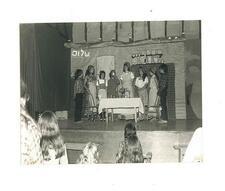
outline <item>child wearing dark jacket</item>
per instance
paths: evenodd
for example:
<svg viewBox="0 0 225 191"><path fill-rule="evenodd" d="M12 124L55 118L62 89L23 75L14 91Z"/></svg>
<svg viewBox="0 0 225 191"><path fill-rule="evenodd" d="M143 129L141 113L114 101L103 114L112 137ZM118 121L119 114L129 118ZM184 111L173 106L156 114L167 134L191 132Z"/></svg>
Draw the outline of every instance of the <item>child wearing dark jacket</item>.
<svg viewBox="0 0 225 191"><path fill-rule="evenodd" d="M160 98L161 108L161 120L158 122L163 123L167 123L168 118L167 109L167 97L168 81L168 68L166 64L161 64L159 68L159 87L158 94Z"/></svg>
<svg viewBox="0 0 225 191"><path fill-rule="evenodd" d="M75 122L79 122L81 121L82 111L83 102L84 88L83 71L80 69L79 69L75 72L75 76L74 91L74 102L75 100L74 120Z"/></svg>

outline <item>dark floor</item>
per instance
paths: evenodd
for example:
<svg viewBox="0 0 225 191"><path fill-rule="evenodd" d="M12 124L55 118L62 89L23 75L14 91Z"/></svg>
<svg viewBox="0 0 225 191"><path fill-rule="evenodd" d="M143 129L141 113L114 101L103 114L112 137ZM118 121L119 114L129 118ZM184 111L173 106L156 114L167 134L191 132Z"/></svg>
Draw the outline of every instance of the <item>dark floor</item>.
<svg viewBox="0 0 225 191"><path fill-rule="evenodd" d="M146 120L142 121L137 122L137 130L144 131L193 131L197 128L202 126L202 121L200 120L172 120L167 123L169 124L160 124L156 121L151 121ZM60 120L59 123L60 128L62 131L67 130L85 130L106 131L120 131L124 129L124 126L130 121L123 120L119 120L112 122L110 120L108 127L106 126L106 122L104 121L84 121L80 123L75 123L71 120ZM133 120L130 122L134 122Z"/></svg>

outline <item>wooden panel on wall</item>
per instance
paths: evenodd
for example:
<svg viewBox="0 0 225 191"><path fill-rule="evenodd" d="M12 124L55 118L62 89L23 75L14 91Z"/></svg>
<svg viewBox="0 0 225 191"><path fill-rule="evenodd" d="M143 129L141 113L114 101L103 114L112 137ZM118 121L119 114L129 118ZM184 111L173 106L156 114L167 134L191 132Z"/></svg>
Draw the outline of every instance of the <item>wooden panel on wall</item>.
<svg viewBox="0 0 225 191"><path fill-rule="evenodd" d="M129 34L131 35L132 30L131 27L131 22L119 22L118 25L118 41L127 42L129 42Z"/></svg>
<svg viewBox="0 0 225 191"><path fill-rule="evenodd" d="M73 23L72 32L72 34L73 42L77 43L81 43L85 42L85 38L84 31L85 31L84 27L84 23Z"/></svg>
<svg viewBox="0 0 225 191"><path fill-rule="evenodd" d="M116 26L115 22L103 22L103 41L112 41L112 38L116 39L115 38L115 24Z"/></svg>
<svg viewBox="0 0 225 191"><path fill-rule="evenodd" d="M148 28L146 20L145 22L140 21L142 22L134 22L134 41L148 39Z"/></svg>
<svg viewBox="0 0 225 191"><path fill-rule="evenodd" d="M180 21L167 21L167 36L181 36L182 32L182 22Z"/></svg>
<svg viewBox="0 0 225 191"><path fill-rule="evenodd" d="M198 20L195 20L191 21L184 21L184 30L186 38L190 39L190 38L194 39L199 38L199 22Z"/></svg>
<svg viewBox="0 0 225 191"><path fill-rule="evenodd" d="M151 38L154 38L152 39L156 38L165 37L165 21L152 21L150 22L151 28L150 27L151 33Z"/></svg>
<svg viewBox="0 0 225 191"><path fill-rule="evenodd" d="M100 37L100 22L88 22L87 25L87 42L98 42Z"/></svg>

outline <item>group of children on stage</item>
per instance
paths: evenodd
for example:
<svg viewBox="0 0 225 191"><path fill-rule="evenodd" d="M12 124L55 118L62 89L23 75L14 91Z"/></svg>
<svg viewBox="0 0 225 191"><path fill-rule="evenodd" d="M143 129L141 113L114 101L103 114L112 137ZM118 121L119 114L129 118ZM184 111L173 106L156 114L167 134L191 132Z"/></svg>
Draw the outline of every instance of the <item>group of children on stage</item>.
<svg viewBox="0 0 225 191"><path fill-rule="evenodd" d="M141 99L144 106L148 107L148 111L154 111L160 100L162 109L161 113L161 117L163 122L167 122L167 114L166 99L168 83L167 71L167 67L164 63L158 68L159 75L156 75L157 70L150 69L149 74L145 71L143 67L139 67L138 76L135 80L134 74L130 70L130 62L125 62L123 67L123 71L119 80L114 69L109 74L109 80L106 80L106 75L105 71L100 71L98 79L96 75L94 67L95 66L89 65L86 71L85 76L83 76L83 72L80 68L75 72L74 95L75 103L75 107L74 118L75 122L81 121L81 116L85 91L86 93L86 99L88 103L88 108L94 111L100 99L105 98L110 98L127 97L131 98L134 97L134 85L137 89L138 95ZM105 114L103 111L100 115L100 119L105 119ZM150 76L150 78L147 77Z"/></svg>

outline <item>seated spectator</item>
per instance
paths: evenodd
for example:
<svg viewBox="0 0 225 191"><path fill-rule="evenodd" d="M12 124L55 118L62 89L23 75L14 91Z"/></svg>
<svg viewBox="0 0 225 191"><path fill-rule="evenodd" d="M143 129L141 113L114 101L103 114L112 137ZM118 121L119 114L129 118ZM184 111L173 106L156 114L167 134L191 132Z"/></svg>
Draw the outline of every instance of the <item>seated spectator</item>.
<svg viewBox="0 0 225 191"><path fill-rule="evenodd" d="M148 153L144 155L144 163L151 163L152 157L152 152L148 152Z"/></svg>
<svg viewBox="0 0 225 191"><path fill-rule="evenodd" d="M38 121L38 124L41 130L42 136L40 146L41 144L42 153L44 161L44 164L68 164L68 161L66 149L64 142L59 130L58 122L56 116L53 112L49 111L45 111L44 113L40 115L40 117Z"/></svg>
<svg viewBox="0 0 225 191"><path fill-rule="evenodd" d="M78 161L79 164L95 164L99 163L99 154L98 145L94 143L89 142L88 144L87 142L87 144L83 150L83 152L80 156L79 160Z"/></svg>
<svg viewBox="0 0 225 191"><path fill-rule="evenodd" d="M21 80L20 89L20 118L21 138L21 164L29 165L32 164L41 164L43 160L43 158L40 145L41 133L39 128L38 128L36 123L28 113L26 109L26 104L29 99L29 98L26 85L23 80Z"/></svg>
<svg viewBox="0 0 225 191"><path fill-rule="evenodd" d="M136 134L136 130L134 125L132 123L128 123L125 127L124 136L124 141L121 142L119 146L119 150L117 154L116 155L116 163L140 163L144 162L142 148L141 144Z"/></svg>
<svg viewBox="0 0 225 191"><path fill-rule="evenodd" d="M195 131L187 148L183 159L183 162L203 162L203 143L202 132L202 128L197 128Z"/></svg>

